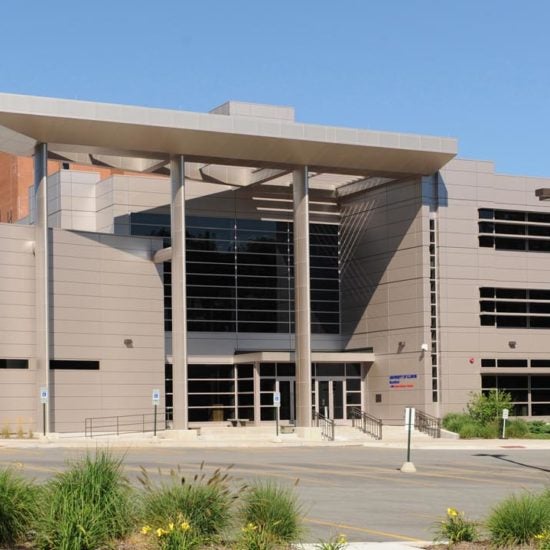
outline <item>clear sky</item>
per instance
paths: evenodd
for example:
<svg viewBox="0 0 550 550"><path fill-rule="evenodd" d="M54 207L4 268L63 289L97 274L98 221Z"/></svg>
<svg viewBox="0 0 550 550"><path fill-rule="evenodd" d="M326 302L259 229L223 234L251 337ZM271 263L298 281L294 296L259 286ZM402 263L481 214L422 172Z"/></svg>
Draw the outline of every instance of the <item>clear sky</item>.
<svg viewBox="0 0 550 550"><path fill-rule="evenodd" d="M206 111L229 99L295 106L298 120L304 122L458 137L460 157L495 160L498 172L550 176L550 1L544 0L91 0L3 0L0 13L0 91L201 111Z"/></svg>

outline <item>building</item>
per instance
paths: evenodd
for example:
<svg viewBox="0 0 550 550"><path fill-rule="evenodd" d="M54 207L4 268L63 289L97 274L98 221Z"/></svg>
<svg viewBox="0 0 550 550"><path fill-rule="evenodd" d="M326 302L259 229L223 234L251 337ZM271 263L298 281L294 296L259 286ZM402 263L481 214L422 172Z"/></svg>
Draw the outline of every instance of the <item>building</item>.
<svg viewBox="0 0 550 550"><path fill-rule="evenodd" d="M497 174L492 163L458 159L455 139L308 125L295 122L293 108L229 102L205 114L0 94L0 177L7 163L34 163L34 186L27 212L19 205L17 223L0 223L0 308L0 424L42 427L59 432L82 432L86 418L149 413L153 388L161 389L161 406L176 429L243 418L257 424L274 421L273 392L281 392L281 421L294 423L303 437L314 436L313 411L346 423L356 407L392 423L402 422L404 406L414 406L436 416L463 409L471 392L496 387L512 392L515 415L550 417L550 213L538 196L550 187L550 180ZM43 411L41 395L44 389L49 395Z"/></svg>

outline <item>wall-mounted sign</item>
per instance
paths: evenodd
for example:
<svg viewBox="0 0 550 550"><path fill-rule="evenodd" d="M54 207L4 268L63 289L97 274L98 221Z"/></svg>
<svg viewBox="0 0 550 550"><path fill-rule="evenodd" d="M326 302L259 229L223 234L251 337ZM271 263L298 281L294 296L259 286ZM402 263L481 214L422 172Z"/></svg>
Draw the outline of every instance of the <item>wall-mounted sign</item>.
<svg viewBox="0 0 550 550"><path fill-rule="evenodd" d="M417 380L418 374L400 374L396 375L389 375L389 385L391 389L407 389L414 388Z"/></svg>
<svg viewBox="0 0 550 550"><path fill-rule="evenodd" d="M41 402L42 404L46 404L48 401L48 388L46 387L41 387L40 390L40 396Z"/></svg>

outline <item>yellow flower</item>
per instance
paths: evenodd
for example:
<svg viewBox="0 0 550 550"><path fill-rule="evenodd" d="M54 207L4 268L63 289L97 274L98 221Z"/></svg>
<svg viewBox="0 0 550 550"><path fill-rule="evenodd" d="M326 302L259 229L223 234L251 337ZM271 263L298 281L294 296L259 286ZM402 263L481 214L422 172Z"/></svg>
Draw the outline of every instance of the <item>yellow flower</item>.
<svg viewBox="0 0 550 550"><path fill-rule="evenodd" d="M453 508L448 508L447 511L447 515L450 517L457 517L459 514L457 510Z"/></svg>
<svg viewBox="0 0 550 550"><path fill-rule="evenodd" d="M242 531L245 532L251 532L256 530L257 528L258 527L254 524L250 522L244 527L242 527Z"/></svg>
<svg viewBox="0 0 550 550"><path fill-rule="evenodd" d="M347 543L347 539L345 534L340 534L338 538L338 543L342 545L343 545Z"/></svg>
<svg viewBox="0 0 550 550"><path fill-rule="evenodd" d="M157 528L155 532L156 532L157 537L159 537L159 538L168 533L163 529L159 527L160 528Z"/></svg>
<svg viewBox="0 0 550 550"><path fill-rule="evenodd" d="M189 531L190 529L190 524L186 521L185 521L181 523L180 527L183 532Z"/></svg>
<svg viewBox="0 0 550 550"><path fill-rule="evenodd" d="M168 526L169 530L169 531L173 531L174 529L174 523L172 522L170 522Z"/></svg>
<svg viewBox="0 0 550 550"><path fill-rule="evenodd" d="M153 529L148 525L146 525L142 527L141 532L142 534L147 535Z"/></svg>

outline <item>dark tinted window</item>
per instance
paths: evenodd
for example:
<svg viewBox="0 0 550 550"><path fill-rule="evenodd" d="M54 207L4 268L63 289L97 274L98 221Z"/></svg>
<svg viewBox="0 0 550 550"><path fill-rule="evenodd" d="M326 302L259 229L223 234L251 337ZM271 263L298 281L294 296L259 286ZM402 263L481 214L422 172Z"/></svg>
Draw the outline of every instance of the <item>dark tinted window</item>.
<svg viewBox="0 0 550 550"><path fill-rule="evenodd" d="M28 369L28 359L0 359L0 369Z"/></svg>
<svg viewBox="0 0 550 550"><path fill-rule="evenodd" d="M100 361L76 360L50 360L50 369L54 369L81 370L99 370L100 366Z"/></svg>

